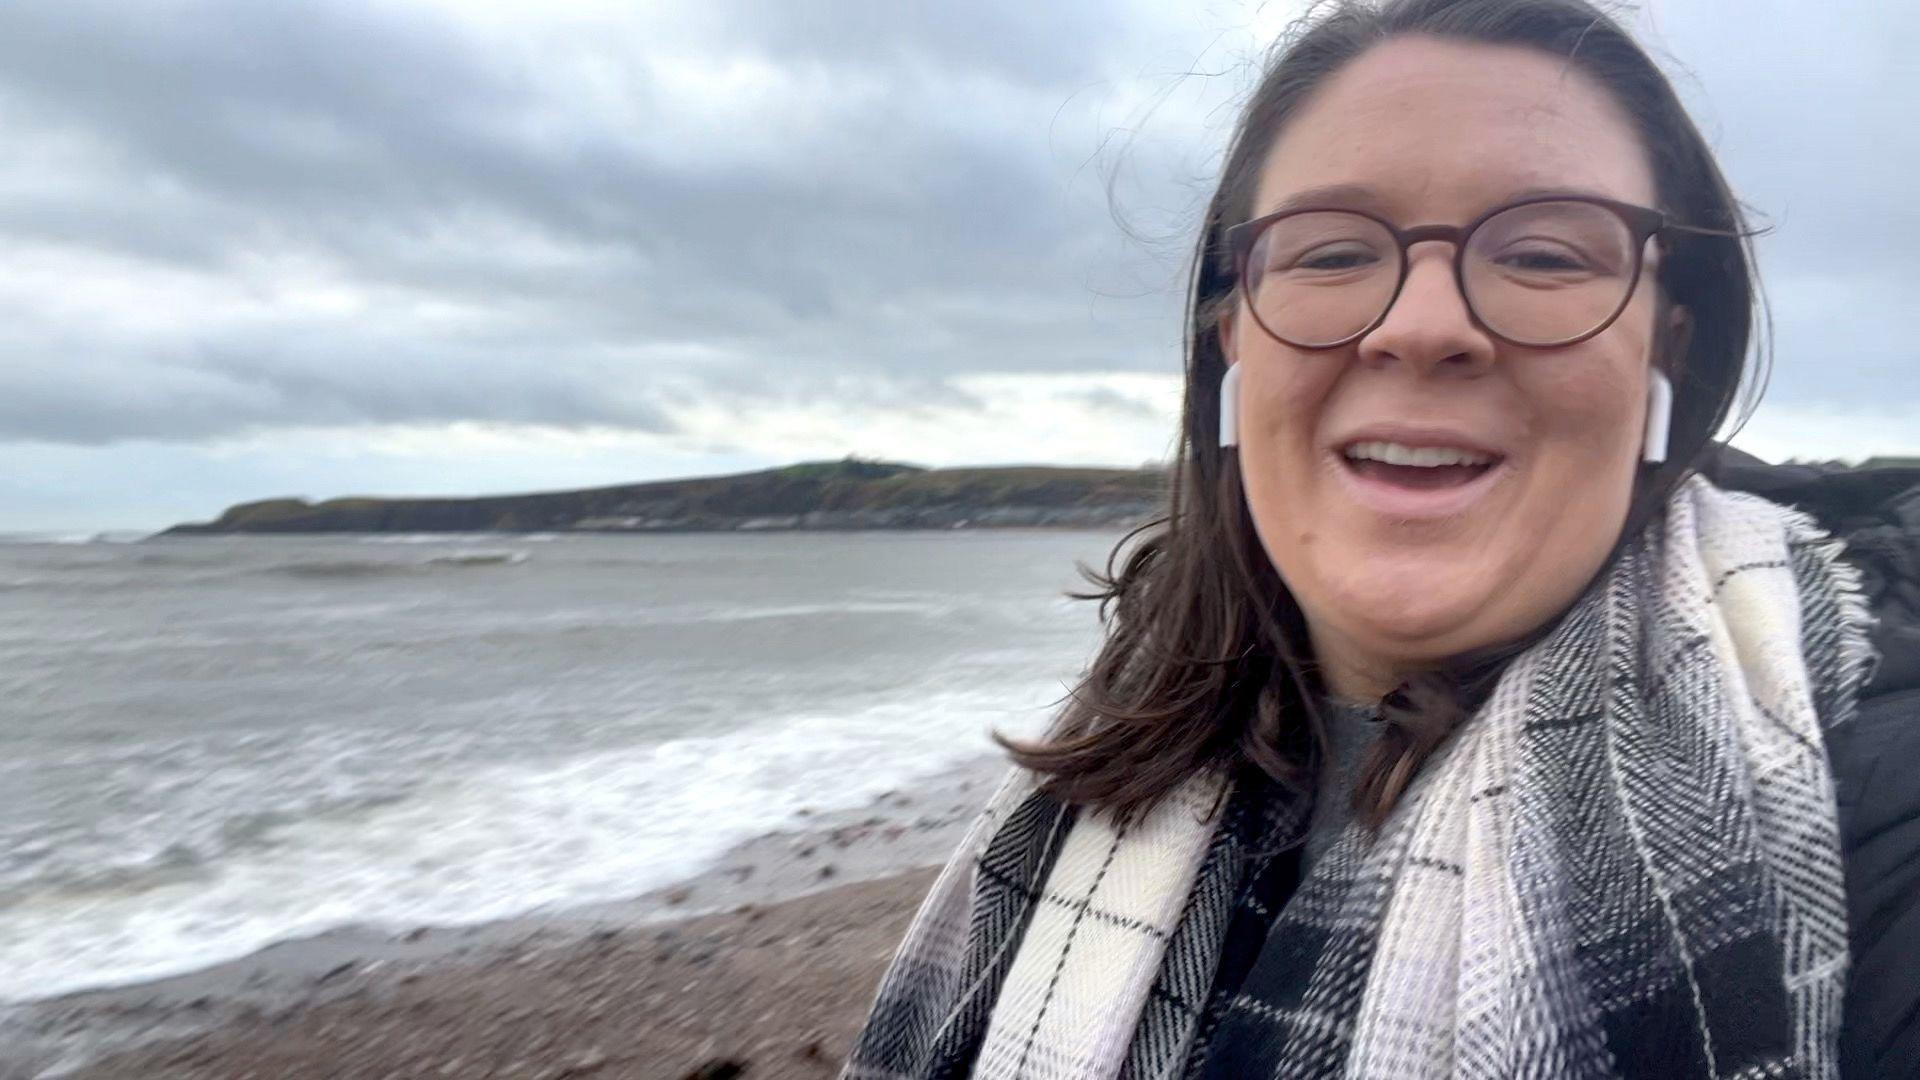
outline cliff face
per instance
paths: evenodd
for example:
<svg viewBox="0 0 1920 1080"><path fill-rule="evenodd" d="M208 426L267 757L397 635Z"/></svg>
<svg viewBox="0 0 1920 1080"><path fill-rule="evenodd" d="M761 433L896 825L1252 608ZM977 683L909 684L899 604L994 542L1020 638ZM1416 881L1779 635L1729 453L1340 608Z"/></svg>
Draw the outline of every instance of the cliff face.
<svg viewBox="0 0 1920 1080"><path fill-rule="evenodd" d="M836 462L807 463L753 473L656 482L577 491L468 498L338 498L316 503L290 497L233 505L212 522L176 525L164 534L378 532L632 532L1131 525L1161 512L1167 475L1163 470L1078 469L1037 466L932 470L905 464L850 459Z"/></svg>

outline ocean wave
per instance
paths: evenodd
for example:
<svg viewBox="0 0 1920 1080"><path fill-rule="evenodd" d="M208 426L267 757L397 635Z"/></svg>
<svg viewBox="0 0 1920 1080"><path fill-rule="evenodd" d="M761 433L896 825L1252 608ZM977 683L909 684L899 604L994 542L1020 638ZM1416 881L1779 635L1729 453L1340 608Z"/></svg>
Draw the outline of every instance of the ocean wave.
<svg viewBox="0 0 1920 1080"><path fill-rule="evenodd" d="M229 847L163 849L141 863L95 870L93 877L39 891L30 903L0 904L0 1002L16 1002L168 975L245 955L268 944L353 923L388 928L482 922L544 909L623 899L696 874L738 841L805 821L810 814L863 805L881 793L991 752L985 729L1029 712L1044 695L1002 686L996 692L911 694L837 714L777 716L749 731L607 750L554 761L499 765L423 778L405 797L343 813L233 819L217 837Z"/></svg>
<svg viewBox="0 0 1920 1080"><path fill-rule="evenodd" d="M56 908L66 904L130 897L184 883L212 881L225 861L277 847L285 830L304 823L329 820L351 821L406 798L395 791L351 797L322 799L294 807L238 813L197 829L192 837L172 840L155 851L112 861L78 865L60 858L61 850L48 842L13 844L7 866L0 867L9 883L0 888L0 913L26 906Z"/></svg>
<svg viewBox="0 0 1920 1080"><path fill-rule="evenodd" d="M238 579L261 577L324 580L393 577L480 568L515 566L530 561L527 550L461 550L407 559L367 559L294 556L285 560L232 564L192 556L146 551L133 557L83 561L66 561L25 573L0 573L0 591L94 593L124 589L198 586Z"/></svg>
<svg viewBox="0 0 1920 1080"><path fill-rule="evenodd" d="M503 551L477 551L463 551L431 557L425 561L427 566L469 566L512 565L524 562L530 557L528 552L515 550Z"/></svg>
<svg viewBox="0 0 1920 1080"><path fill-rule="evenodd" d="M0 576L0 592L9 591L28 593L99 593L158 584L152 576L123 573L103 574L88 573L83 567L79 573L67 572L72 568L62 567L59 572L51 573ZM173 578L167 584L178 584L183 579ZM195 575L196 578L229 575Z"/></svg>
<svg viewBox="0 0 1920 1080"><path fill-rule="evenodd" d="M510 537L512 543L547 542L562 538L564 534L552 532L522 533L480 532L466 533L443 532L429 533L355 534L350 537L354 542L377 545L405 545L444 544L458 542L498 542Z"/></svg>
<svg viewBox="0 0 1920 1080"><path fill-rule="evenodd" d="M837 600L827 602L772 605L709 606L698 609L663 609L654 621L665 622L727 623L787 619L808 619L828 615L909 615L938 616L950 613L963 605L953 601L903 600Z"/></svg>
<svg viewBox="0 0 1920 1080"><path fill-rule="evenodd" d="M18 545L23 546L54 545L68 546L91 543L96 534L91 533L55 532L12 532L0 534L0 546Z"/></svg>
<svg viewBox="0 0 1920 1080"><path fill-rule="evenodd" d="M210 879L211 872L207 858L188 843L176 842L149 856L125 864L103 866L82 871L55 872L36 877L0 891L0 913L32 907L52 908L113 896L125 896L163 886ZM18 862L26 862L43 853L35 849L27 849L15 855Z"/></svg>
<svg viewBox="0 0 1920 1080"><path fill-rule="evenodd" d="M248 573L284 577L329 579L418 574L437 570L517 565L528 560L529 552L515 550L499 551L472 550L431 556L417 560L335 559L299 559L252 568Z"/></svg>
<svg viewBox="0 0 1920 1080"><path fill-rule="evenodd" d="M148 538L149 533L125 530L111 530L96 532L49 531L29 532L0 532L0 546L71 546L95 544L131 544L141 542Z"/></svg>

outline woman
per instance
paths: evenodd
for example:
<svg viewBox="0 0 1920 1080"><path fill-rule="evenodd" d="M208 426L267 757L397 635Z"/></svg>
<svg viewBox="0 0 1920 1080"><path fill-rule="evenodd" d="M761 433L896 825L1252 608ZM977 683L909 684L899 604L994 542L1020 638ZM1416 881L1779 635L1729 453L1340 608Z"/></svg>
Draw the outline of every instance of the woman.
<svg viewBox="0 0 1920 1080"><path fill-rule="evenodd" d="M1920 512L1887 527L1857 517L1920 482L1914 471L1791 476L1729 460L1712 440L1742 383L1754 300L1743 219L1703 140L1657 69L1623 31L1582 0L1394 0L1322 14L1280 53L1246 107L1200 237L1191 296L1183 445L1170 509L1099 595L1118 606L1106 646L1043 745L1009 744L1017 767L939 878L888 972L844 1075L1041 1077L1896 1075L1916 1069L1915 795L1874 763L1920 750L1920 628L1888 598L1920 599ZM1740 477L1827 519L1734 489Z"/></svg>

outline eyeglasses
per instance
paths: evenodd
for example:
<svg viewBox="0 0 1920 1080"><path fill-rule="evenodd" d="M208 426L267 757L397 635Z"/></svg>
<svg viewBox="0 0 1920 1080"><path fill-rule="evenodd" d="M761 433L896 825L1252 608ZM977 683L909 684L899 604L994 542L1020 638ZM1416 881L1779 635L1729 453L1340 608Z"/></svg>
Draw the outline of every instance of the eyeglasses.
<svg viewBox="0 0 1920 1080"><path fill-rule="evenodd" d="M1455 244L1454 275L1475 323L1496 337L1527 348L1571 345L1600 333L1618 317L1638 284L1647 238L1660 237L1663 245L1682 232L1731 237L1740 234L1671 223L1659 210L1592 196L1547 195L1527 198L1488 210L1468 226L1426 225L1403 230L1370 213L1344 208L1297 208L1250 220L1225 230L1242 294L1257 324L1279 341L1303 349L1327 349L1353 342L1382 324L1409 276L1409 248L1417 242L1442 241Z"/></svg>

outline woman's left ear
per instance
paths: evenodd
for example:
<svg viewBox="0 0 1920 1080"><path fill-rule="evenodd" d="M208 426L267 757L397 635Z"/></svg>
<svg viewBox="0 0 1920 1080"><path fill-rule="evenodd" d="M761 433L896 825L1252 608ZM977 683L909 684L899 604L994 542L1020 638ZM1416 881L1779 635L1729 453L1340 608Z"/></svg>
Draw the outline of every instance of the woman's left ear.
<svg viewBox="0 0 1920 1080"><path fill-rule="evenodd" d="M1662 353L1656 360L1656 369L1679 370L1684 364L1690 345L1694 326L1690 310L1684 306L1675 304L1668 307L1665 319L1666 325L1663 329Z"/></svg>

